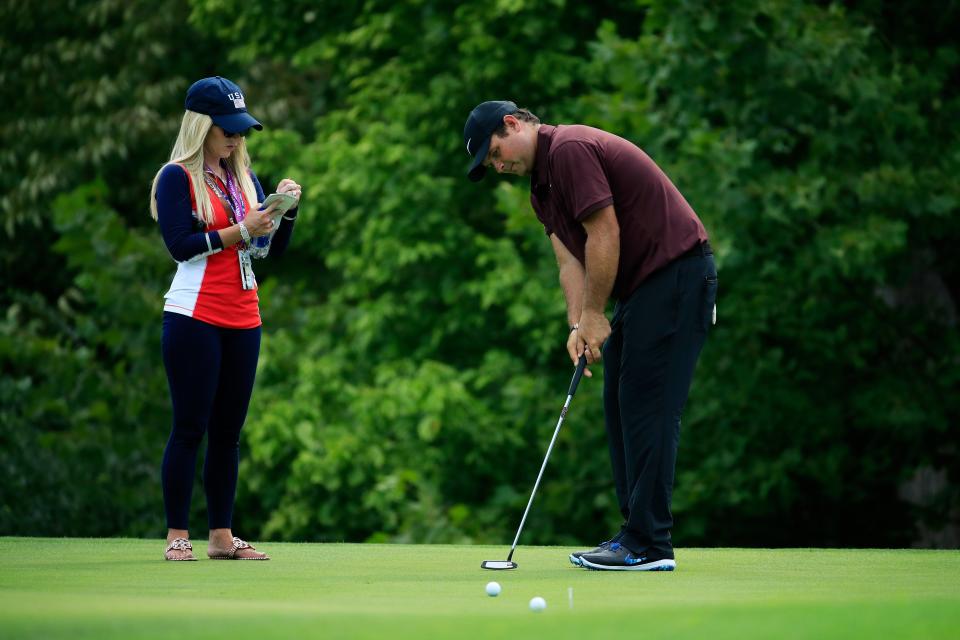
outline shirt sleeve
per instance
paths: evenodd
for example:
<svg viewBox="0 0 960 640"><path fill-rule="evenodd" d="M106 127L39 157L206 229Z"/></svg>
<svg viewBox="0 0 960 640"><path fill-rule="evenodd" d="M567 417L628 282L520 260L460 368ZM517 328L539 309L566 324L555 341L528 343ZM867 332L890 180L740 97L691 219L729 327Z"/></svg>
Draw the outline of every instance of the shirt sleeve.
<svg viewBox="0 0 960 640"><path fill-rule="evenodd" d="M560 144L551 154L551 182L558 191L563 202L565 211L576 221L581 222L592 213L613 203L612 192L603 167L600 150L598 146L588 141L578 140L571 140Z"/></svg>
<svg viewBox="0 0 960 640"><path fill-rule="evenodd" d="M258 202L262 203L265 199L265 194L261 184L258 178L255 173L251 169L250 176L254 185L257 199L257 203Z"/></svg>
<svg viewBox="0 0 960 640"><path fill-rule="evenodd" d="M202 223L194 216L191 203L190 181L186 172L181 166L169 164L161 170L157 186L156 195L158 218L161 233L169 253L178 263L204 257L222 250L223 246L219 234L215 232L204 232Z"/></svg>

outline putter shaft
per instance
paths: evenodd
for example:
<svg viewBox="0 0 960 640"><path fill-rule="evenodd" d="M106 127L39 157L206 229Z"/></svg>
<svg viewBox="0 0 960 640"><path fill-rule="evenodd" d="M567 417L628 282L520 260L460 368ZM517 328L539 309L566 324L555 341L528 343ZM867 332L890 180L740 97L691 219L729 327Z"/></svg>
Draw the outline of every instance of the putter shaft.
<svg viewBox="0 0 960 640"><path fill-rule="evenodd" d="M512 557L518 543L524 525L550 456L560 431L561 427L586 365L586 355L581 355L569 389L568 394L539 472L534 486L524 512L508 556L507 561L512 561Z"/></svg>

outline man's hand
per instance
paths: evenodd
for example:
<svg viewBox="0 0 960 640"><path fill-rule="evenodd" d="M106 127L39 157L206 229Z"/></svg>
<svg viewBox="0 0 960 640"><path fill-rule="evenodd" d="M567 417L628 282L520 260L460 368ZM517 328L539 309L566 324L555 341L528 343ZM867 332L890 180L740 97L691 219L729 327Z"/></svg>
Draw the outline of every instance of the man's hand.
<svg viewBox="0 0 960 640"><path fill-rule="evenodd" d="M573 362L578 362L580 354L586 353L588 364L593 364L600 361L602 357L602 346L611 333L610 323L602 312L594 312L584 310L581 316L577 333L577 352Z"/></svg>
<svg viewBox="0 0 960 640"><path fill-rule="evenodd" d="M578 365L579 359L579 354L584 352L584 344L580 338L578 329L573 329L568 333L567 347L568 353L575 367ZM586 366L583 373L588 377L592 377L592 373Z"/></svg>

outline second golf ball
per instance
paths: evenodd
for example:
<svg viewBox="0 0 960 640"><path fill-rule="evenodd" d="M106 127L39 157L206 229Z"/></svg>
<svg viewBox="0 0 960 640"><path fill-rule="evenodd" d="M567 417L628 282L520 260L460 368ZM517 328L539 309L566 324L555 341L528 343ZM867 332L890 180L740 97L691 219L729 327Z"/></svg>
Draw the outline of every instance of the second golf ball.
<svg viewBox="0 0 960 640"><path fill-rule="evenodd" d="M501 586L496 581L492 581L487 584L485 589L487 594L492 597L495 597L500 594L501 590Z"/></svg>
<svg viewBox="0 0 960 640"><path fill-rule="evenodd" d="M529 606L532 611L538 612L543 610L547 607L544 598L537 596L530 600Z"/></svg>

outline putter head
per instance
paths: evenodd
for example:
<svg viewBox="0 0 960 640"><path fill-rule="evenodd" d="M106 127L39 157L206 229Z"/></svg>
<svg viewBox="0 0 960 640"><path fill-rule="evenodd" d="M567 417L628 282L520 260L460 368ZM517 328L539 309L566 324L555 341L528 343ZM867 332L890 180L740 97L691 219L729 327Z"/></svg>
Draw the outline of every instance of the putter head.
<svg viewBox="0 0 960 640"><path fill-rule="evenodd" d="M518 567L517 563L507 560L489 560L481 562L481 568L493 570L503 570L514 569Z"/></svg>

